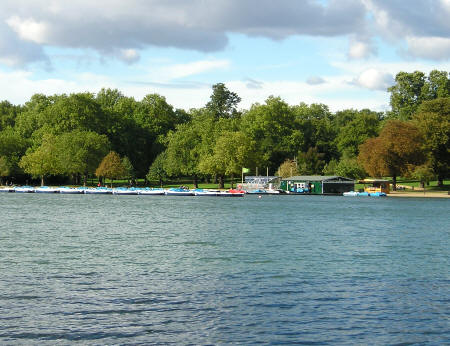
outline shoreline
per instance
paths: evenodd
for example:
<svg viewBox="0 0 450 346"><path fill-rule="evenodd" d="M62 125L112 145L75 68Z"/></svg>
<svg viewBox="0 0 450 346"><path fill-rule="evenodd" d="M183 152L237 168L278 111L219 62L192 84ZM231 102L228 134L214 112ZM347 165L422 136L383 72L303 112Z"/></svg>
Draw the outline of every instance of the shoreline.
<svg viewBox="0 0 450 346"><path fill-rule="evenodd" d="M403 197L408 198L412 197L421 198L450 198L448 191L436 192L425 192L425 193L417 191L418 192L414 192L408 191L409 192L403 191L392 191L386 196L391 197Z"/></svg>

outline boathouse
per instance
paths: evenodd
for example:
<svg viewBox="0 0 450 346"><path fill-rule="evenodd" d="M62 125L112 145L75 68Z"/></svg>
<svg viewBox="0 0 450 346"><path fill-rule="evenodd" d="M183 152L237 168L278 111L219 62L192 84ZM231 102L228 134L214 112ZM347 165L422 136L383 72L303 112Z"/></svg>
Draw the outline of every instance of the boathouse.
<svg viewBox="0 0 450 346"><path fill-rule="evenodd" d="M281 180L280 188L288 193L324 194L341 194L344 192L354 191L355 183L353 179L337 176L293 176Z"/></svg>

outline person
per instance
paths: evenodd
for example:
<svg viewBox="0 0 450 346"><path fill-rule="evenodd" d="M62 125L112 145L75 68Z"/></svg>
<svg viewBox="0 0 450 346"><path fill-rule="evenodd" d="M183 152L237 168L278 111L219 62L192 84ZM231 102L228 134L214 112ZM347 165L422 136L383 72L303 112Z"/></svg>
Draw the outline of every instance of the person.
<svg viewBox="0 0 450 346"><path fill-rule="evenodd" d="M99 181L97 186L100 187L101 187L101 183Z"/></svg>

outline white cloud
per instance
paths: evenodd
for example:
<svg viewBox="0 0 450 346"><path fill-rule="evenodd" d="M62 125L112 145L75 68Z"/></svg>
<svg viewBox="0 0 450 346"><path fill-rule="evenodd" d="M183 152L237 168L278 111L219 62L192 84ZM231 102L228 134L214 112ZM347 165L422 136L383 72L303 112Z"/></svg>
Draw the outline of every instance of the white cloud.
<svg viewBox="0 0 450 346"><path fill-rule="evenodd" d="M49 25L42 21L37 21L32 18L24 19L20 18L17 16L13 16L6 20L6 22L18 35L22 39L26 41L30 41L39 44L44 44L48 42L49 37Z"/></svg>
<svg viewBox="0 0 450 346"><path fill-rule="evenodd" d="M120 50L119 58L123 61L129 64L137 62L140 58L140 56L139 52L135 49L124 49Z"/></svg>
<svg viewBox="0 0 450 346"><path fill-rule="evenodd" d="M407 37L408 53L413 56L427 59L438 60L450 60L450 38L434 37Z"/></svg>
<svg viewBox="0 0 450 346"><path fill-rule="evenodd" d="M325 81L322 77L318 76L311 76L307 79L306 83L310 85L317 85L325 83Z"/></svg>
<svg viewBox="0 0 450 346"><path fill-rule="evenodd" d="M370 57L370 56L375 54L376 51L374 47L371 43L371 42L367 40L363 41L364 40L351 39L350 42L349 46L348 57L351 59L362 59Z"/></svg>
<svg viewBox="0 0 450 346"><path fill-rule="evenodd" d="M389 73L375 69L376 68L371 68L362 72L357 78L353 79L352 83L359 86L372 90L381 90L386 91L386 89L394 83L394 77Z"/></svg>
<svg viewBox="0 0 450 346"><path fill-rule="evenodd" d="M203 60L182 64L177 64L165 67L161 69L159 73L162 80L171 80L200 74L206 72L218 69L224 69L230 67L230 62L227 60Z"/></svg>

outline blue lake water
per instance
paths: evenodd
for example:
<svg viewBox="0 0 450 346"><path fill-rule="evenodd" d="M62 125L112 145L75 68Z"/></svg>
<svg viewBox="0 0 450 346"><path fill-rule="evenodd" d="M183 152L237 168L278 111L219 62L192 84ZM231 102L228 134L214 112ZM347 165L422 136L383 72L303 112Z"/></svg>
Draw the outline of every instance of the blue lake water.
<svg viewBox="0 0 450 346"><path fill-rule="evenodd" d="M0 344L256 344L442 344L450 342L450 217L450 200L438 199L299 196L246 196L242 198L13 194L1 193L0 198Z"/></svg>

